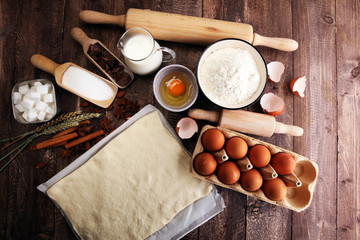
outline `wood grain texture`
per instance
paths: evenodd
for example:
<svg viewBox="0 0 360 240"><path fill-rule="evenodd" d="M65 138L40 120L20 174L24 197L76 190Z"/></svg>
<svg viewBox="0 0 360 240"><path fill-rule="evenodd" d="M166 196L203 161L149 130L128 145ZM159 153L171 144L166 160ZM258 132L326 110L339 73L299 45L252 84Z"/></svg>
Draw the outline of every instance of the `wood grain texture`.
<svg viewBox="0 0 360 240"><path fill-rule="evenodd" d="M360 122L360 34L353 31L355 28L359 29L360 23L360 5L359 1L336 1L336 10L337 14L336 18L337 34L336 38L337 46L337 97L338 137L338 173L337 190L338 194L337 209L337 239L355 239L360 237L360 200L359 196L360 188L360 142L359 131L357 127Z"/></svg>
<svg viewBox="0 0 360 240"><path fill-rule="evenodd" d="M294 36L299 42L299 51L294 52L294 76L307 75L307 85L305 98L294 98L294 117L295 123L303 127L305 131L303 139L295 139L294 144L294 150L319 164L319 179L311 206L303 214L293 214L293 234L300 239L336 239L336 200L337 152L337 145L336 98L336 55L335 36L336 32L334 20L335 12L335 1L321 1L302 3L295 1L293 5L293 18Z"/></svg>
<svg viewBox="0 0 360 240"><path fill-rule="evenodd" d="M318 164L320 172L313 200L309 208L303 212L298 213L266 203L231 190L217 187L224 200L227 209L187 235L183 239L360 239L360 201L359 197L360 175L359 167L360 137L358 129L360 114L359 108L360 70L360 5L358 0L346 0L294 1L288 0L268 1L192 0L188 1L172 0L119 0L37 1L1 0L0 5L0 107L1 139L16 135L34 129L35 125L21 125L12 118L10 92L15 83L36 78L46 78L55 82L53 76L33 67L30 62L31 54L40 53L59 63L72 62L103 76L101 72L84 55L81 47L70 35L71 29L76 26L82 28L88 36L99 40L116 55L123 59L115 44L125 30L119 26L86 24L79 20L78 13L82 10L89 9L116 15L125 14L128 8L148 9L251 24L255 32L265 36L292 38L299 42L299 48L294 52L284 52L264 47L258 47L266 62L281 61L286 67L280 83L268 83L266 90L283 98L286 104L284 112L275 120L303 127L305 131L303 137L292 137L278 134L270 138L255 137L305 156ZM79 154L67 159L61 158L60 149L53 148L34 152L26 150L11 163L0 175L0 239L76 239L69 225L50 199L37 190L36 186L50 178L77 158ZM126 98L138 102L141 107L151 103L159 108L173 128L181 117L187 116L187 112L173 113L161 108L155 99L151 88L155 73L148 76L137 76L127 90ZM205 47L164 41L159 41L160 45L172 48L178 54L175 60L162 66L175 63L184 65L196 73L197 61ZM80 109L82 99L56 86L62 113ZM292 78L307 75L307 86L304 99L290 93L289 85ZM217 106L211 103L200 91L199 96L193 107L211 110L220 110ZM191 153L194 149L198 135L182 142ZM106 113L116 127L122 124L125 120L116 120L112 113ZM258 103L246 109L257 113L262 111ZM43 160L47 166L37 170L34 165ZM209 122L198 121L200 129Z"/></svg>
<svg viewBox="0 0 360 240"><path fill-rule="evenodd" d="M246 214L247 218L246 239L259 239L266 235L270 239L287 239L291 238L291 218L292 212L283 208L265 204L261 201L253 198L248 197L247 209ZM265 36L272 36L293 38L292 33L291 1L283 0L285 1L277 1L276 5L268 1L246 1L244 15L244 21L252 25L255 32ZM265 92L271 92L284 99L285 105L285 109L283 113L276 117L276 121L282 122L288 124L292 124L293 120L293 94L289 91L288 82L292 77L293 67L292 57L293 53L289 52L283 52L264 47L257 47L262 54L266 62L279 61L285 65L285 70L282 79L279 83L268 82L268 84ZM259 138L265 141L287 149L292 149L292 143L293 137L281 134L275 134L270 138ZM260 107L258 102L251 110L261 112ZM258 14L250 14L255 12ZM263 227L266 223L267 227ZM268 224L270 222L273 224Z"/></svg>

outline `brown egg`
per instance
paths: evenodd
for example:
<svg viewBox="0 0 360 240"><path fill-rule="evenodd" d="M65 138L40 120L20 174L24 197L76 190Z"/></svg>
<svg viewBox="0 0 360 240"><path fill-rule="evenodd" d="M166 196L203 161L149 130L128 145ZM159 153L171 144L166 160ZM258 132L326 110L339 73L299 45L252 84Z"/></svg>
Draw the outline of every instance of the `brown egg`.
<svg viewBox="0 0 360 240"><path fill-rule="evenodd" d="M264 181L262 188L263 191L266 196L270 199L275 201L279 201L283 200L286 195L287 191L287 188L284 182L279 178L275 178L270 180Z"/></svg>
<svg viewBox="0 0 360 240"><path fill-rule="evenodd" d="M251 169L251 170L244 172L241 173L240 182L241 185L245 190L250 191L257 191L262 186L263 180L262 176L259 171L258 171L255 169Z"/></svg>
<svg viewBox="0 0 360 240"><path fill-rule="evenodd" d="M206 150L213 152L218 151L224 146L225 141L225 137L223 133L219 130L215 128L210 129L206 130L202 136L202 144Z"/></svg>
<svg viewBox="0 0 360 240"><path fill-rule="evenodd" d="M218 166L217 175L219 179L222 183L229 184L233 184L237 182L239 180L240 176L240 170L236 164L234 162L230 161L226 161Z"/></svg>
<svg viewBox="0 0 360 240"><path fill-rule="evenodd" d="M255 167L259 168L264 167L269 164L271 158L271 154L268 148L262 145L259 144L254 146L249 150L248 155L250 161L253 165Z"/></svg>
<svg viewBox="0 0 360 240"><path fill-rule="evenodd" d="M248 146L246 142L242 138L238 137L231 137L226 143L225 149L229 157L233 159L242 159L246 155L248 150Z"/></svg>
<svg viewBox="0 0 360 240"><path fill-rule="evenodd" d="M280 152L282 153L278 153L272 157L270 163L277 173L281 175L285 175L290 174L294 171L296 163L295 159L289 154L288 153Z"/></svg>
<svg viewBox="0 0 360 240"><path fill-rule="evenodd" d="M194 167L195 171L201 175L207 176L205 175L210 175L215 171L217 166L217 162L215 158L212 154L204 152L202 152L195 157L194 162Z"/></svg>

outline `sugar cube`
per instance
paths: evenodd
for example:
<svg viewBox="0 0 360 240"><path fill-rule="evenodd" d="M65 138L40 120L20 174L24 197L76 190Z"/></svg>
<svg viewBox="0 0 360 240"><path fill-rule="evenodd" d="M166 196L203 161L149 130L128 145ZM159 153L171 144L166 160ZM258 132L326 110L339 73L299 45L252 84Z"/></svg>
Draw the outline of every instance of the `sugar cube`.
<svg viewBox="0 0 360 240"><path fill-rule="evenodd" d="M44 111L48 106L48 104L41 101L40 101L36 103L35 108L36 110L40 111Z"/></svg>
<svg viewBox="0 0 360 240"><path fill-rule="evenodd" d="M56 112L55 111L52 107L48 106L45 110L45 112L51 115L52 115Z"/></svg>
<svg viewBox="0 0 360 240"><path fill-rule="evenodd" d="M46 113L45 111L40 111L38 115L38 120L43 121L45 119Z"/></svg>
<svg viewBox="0 0 360 240"><path fill-rule="evenodd" d="M34 92L30 91L30 98L36 101L39 101L41 96L42 95L38 92Z"/></svg>
<svg viewBox="0 0 360 240"><path fill-rule="evenodd" d="M15 107L19 112L24 112L25 110L25 108L20 104L16 104Z"/></svg>
<svg viewBox="0 0 360 240"><path fill-rule="evenodd" d="M53 95L51 94L48 94L44 95L43 99L45 103L52 103L53 101Z"/></svg>
<svg viewBox="0 0 360 240"><path fill-rule="evenodd" d="M27 119L29 122L32 122L38 118L38 115L36 111L32 109L33 110L30 110L28 114Z"/></svg>
<svg viewBox="0 0 360 240"><path fill-rule="evenodd" d="M18 92L14 92L13 95L13 103L15 104L19 104L21 101L22 95Z"/></svg>
<svg viewBox="0 0 360 240"><path fill-rule="evenodd" d="M21 104L25 109L29 110L34 106L35 102L35 101L32 100L27 98L24 98L21 103Z"/></svg>
<svg viewBox="0 0 360 240"><path fill-rule="evenodd" d="M37 92L39 92L41 94L48 94L49 90L49 86L51 85L37 85L39 86L35 86Z"/></svg>
<svg viewBox="0 0 360 240"><path fill-rule="evenodd" d="M51 114L47 113L45 117L47 120L51 119L53 116L53 114Z"/></svg>
<svg viewBox="0 0 360 240"><path fill-rule="evenodd" d="M27 91L28 93L29 87L27 84L19 87L19 91L21 94L25 94Z"/></svg>
<svg viewBox="0 0 360 240"><path fill-rule="evenodd" d="M27 91L23 96L23 100L24 98L31 99L31 91Z"/></svg>
<svg viewBox="0 0 360 240"><path fill-rule="evenodd" d="M35 82L34 81L33 86L42 86L43 84L39 81Z"/></svg>
<svg viewBox="0 0 360 240"><path fill-rule="evenodd" d="M22 115L23 118L27 121L28 121L28 111L24 111Z"/></svg>
<svg viewBox="0 0 360 240"><path fill-rule="evenodd" d="M52 88L52 86L48 83L46 83L45 86L47 86L49 90L49 92Z"/></svg>

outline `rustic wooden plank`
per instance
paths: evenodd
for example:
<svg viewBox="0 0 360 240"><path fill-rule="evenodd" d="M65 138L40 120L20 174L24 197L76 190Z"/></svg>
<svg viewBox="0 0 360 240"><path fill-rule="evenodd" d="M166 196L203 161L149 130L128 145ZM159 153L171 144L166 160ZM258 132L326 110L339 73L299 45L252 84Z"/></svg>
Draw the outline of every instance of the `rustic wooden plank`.
<svg viewBox="0 0 360 240"><path fill-rule="evenodd" d="M294 76L307 75L307 86L304 98L294 98L294 123L304 127L304 137L294 139L294 151L307 157L319 165L319 177L311 205L308 209L301 213L293 213L293 237L299 239L334 239L336 235L336 192L337 160L336 85L336 60L335 35L336 31L334 19L335 15L335 1L311 1L306 2L293 1L293 20L294 36L299 42L299 48L294 54Z"/></svg>
<svg viewBox="0 0 360 240"><path fill-rule="evenodd" d="M336 20L337 34L336 38L337 46L337 95L338 139L338 153L337 210L337 239L355 239L360 237L360 200L359 195L360 177L360 140L358 127L360 116L360 35L359 27L360 25L360 6L359 1L336 1Z"/></svg>
<svg viewBox="0 0 360 240"><path fill-rule="evenodd" d="M259 239L265 237L271 239L289 239L291 236L291 218L292 212L287 209L265 203L252 197L247 197L246 222L246 239ZM279 1L275 4L268 1L250 1L246 2L243 21L253 26L254 32L264 36L273 37L293 38L292 33L292 22L291 1L285 0ZM277 121L289 124L293 124L293 95L289 90L288 86L293 74L293 69L292 52L285 52L265 47L258 46L257 48L264 57L266 63L274 61L281 61L285 66L285 71L280 82L276 83L268 82L266 93L270 92L282 98L285 103L285 108L283 113L275 118ZM293 145L293 137L282 134L275 134L270 138L266 138L255 136L257 138L292 151ZM252 111L262 112L259 102L248 109Z"/></svg>
<svg viewBox="0 0 360 240"><path fill-rule="evenodd" d="M234 191L217 187L224 200L226 207L224 211L212 219L203 226L199 228L199 239L245 239L246 219L246 196ZM241 22L242 17L244 14L244 4L231 1L213 1L209 0L203 2L203 17L237 22ZM200 108L211 109L219 109L201 94L200 93L199 106Z"/></svg>
<svg viewBox="0 0 360 240"><path fill-rule="evenodd" d="M16 9L12 7L11 1L0 1L0 12L6 12L9 14L1 14L0 19L0 72L1 86L0 102L2 103L0 109L0 121L2 126L0 132L0 138L2 139L9 138L12 134L12 111L10 107L11 105L11 100L10 95L12 87L14 83L14 77L15 59L12 57L16 49L15 45L16 35ZM0 181L1 185L0 192L0 239L5 239L9 236L8 225L8 204L14 190L9 188L9 181L10 183L9 174L10 174L9 167L0 173ZM1 162L0 166L2 166L6 162ZM5 142L0 144L0 146L4 146ZM4 152L1 152L1 156L3 156Z"/></svg>
<svg viewBox="0 0 360 240"><path fill-rule="evenodd" d="M43 48L43 53L50 55L55 52L57 39L61 37L48 30L57 26L57 21L52 21L50 16L44 23L43 17L51 14L54 20L58 18L62 19L63 9L58 9L56 4L48 2L47 4L37 3L30 4L29 2L20 3L15 1L9 7L16 9L16 13L9 9L8 13L15 16L16 29L11 30L14 34L13 42L9 46L13 45L14 47L12 54L8 59L13 59L13 66L7 70L13 71L12 80L9 80L12 84L17 82L46 76L47 79L49 75L45 74L34 75L35 70L30 63L30 56L40 49L44 42L55 43ZM25 239L36 235L37 229L40 225L35 224L39 218L45 220L47 204L42 201L36 203L36 198L40 193L36 189L37 184L34 159L41 159L41 153L29 152L26 148L23 154L17 157L8 167L9 175L9 182L7 186L9 194L7 200L8 205L5 231L6 238L15 239ZM34 129L34 125L22 125L13 120L13 128L12 133L15 135ZM39 22L43 22L44 31L34 34L39 28ZM52 222L43 222L45 228L51 229ZM42 204L43 209L36 211L40 208L34 208L35 203ZM6 95L9 96L10 90L8 89ZM11 26L11 22L7 22Z"/></svg>

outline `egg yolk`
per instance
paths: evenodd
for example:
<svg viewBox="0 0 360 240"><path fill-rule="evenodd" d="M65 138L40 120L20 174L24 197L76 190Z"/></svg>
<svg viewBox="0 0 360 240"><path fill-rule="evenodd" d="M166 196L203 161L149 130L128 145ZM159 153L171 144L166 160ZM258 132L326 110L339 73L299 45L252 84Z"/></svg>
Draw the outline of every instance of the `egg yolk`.
<svg viewBox="0 0 360 240"><path fill-rule="evenodd" d="M175 78L171 80L167 83L167 88L169 92L172 96L179 96L185 93L185 87L184 83L180 80Z"/></svg>

